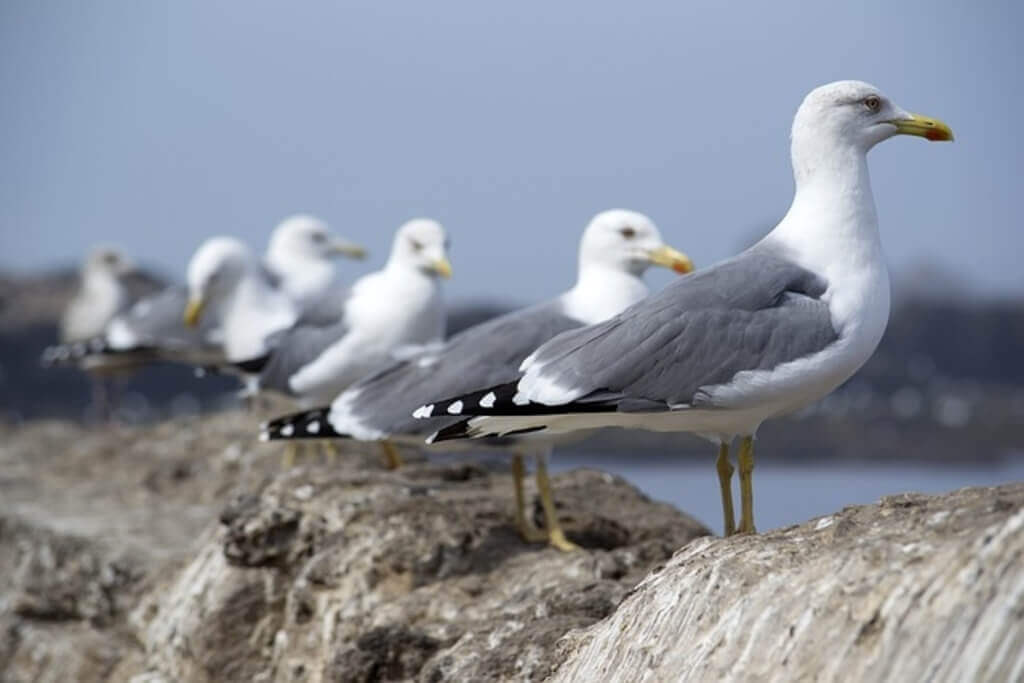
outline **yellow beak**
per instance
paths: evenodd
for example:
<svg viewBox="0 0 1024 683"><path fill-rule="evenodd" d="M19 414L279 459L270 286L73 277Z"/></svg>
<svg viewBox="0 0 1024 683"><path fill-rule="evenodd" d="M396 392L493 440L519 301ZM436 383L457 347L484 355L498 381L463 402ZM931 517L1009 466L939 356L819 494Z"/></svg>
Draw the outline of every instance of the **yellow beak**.
<svg viewBox="0 0 1024 683"><path fill-rule="evenodd" d="M435 261L431 264L431 267L437 274L446 279L452 278L452 267L447 258L442 258Z"/></svg>
<svg viewBox="0 0 1024 683"><path fill-rule="evenodd" d="M909 119L895 119L888 122L897 128L897 133L922 137L932 141L952 141L954 137L951 128L940 120L915 114L911 114Z"/></svg>
<svg viewBox="0 0 1024 683"><path fill-rule="evenodd" d="M648 253L648 258L652 264L672 269L677 273L684 274L692 272L694 268L692 261L686 254L666 245L662 245Z"/></svg>
<svg viewBox="0 0 1024 683"><path fill-rule="evenodd" d="M183 317L185 325L190 328L194 328L198 325L205 302L200 299L189 299Z"/></svg>
<svg viewBox="0 0 1024 683"><path fill-rule="evenodd" d="M336 240L328 247L331 254L339 255L358 260L364 259L368 252L360 245L343 240Z"/></svg>

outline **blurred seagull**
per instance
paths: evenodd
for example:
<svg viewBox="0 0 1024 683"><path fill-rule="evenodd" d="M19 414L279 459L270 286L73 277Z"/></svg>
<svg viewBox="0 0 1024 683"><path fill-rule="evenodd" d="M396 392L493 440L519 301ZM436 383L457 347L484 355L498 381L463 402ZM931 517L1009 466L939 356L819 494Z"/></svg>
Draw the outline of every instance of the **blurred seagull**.
<svg viewBox="0 0 1024 683"><path fill-rule="evenodd" d="M81 267L78 289L64 311L60 325L60 340L65 343L85 341L101 333L113 317L137 301L162 289L163 282L141 271L116 248L103 246L91 251Z"/></svg>
<svg viewBox="0 0 1024 683"><path fill-rule="evenodd" d="M444 335L445 315L440 278L450 278L452 271L447 252L448 240L442 224L428 219L414 219L401 226L395 236L390 256L384 268L358 279L348 293L334 302L338 315L324 319L322 315L312 322L308 318L274 338L272 350L261 359L254 353L246 364L253 367L260 363L259 389L278 392L309 405L328 401L348 386L399 355L411 353L425 345L439 345Z"/></svg>
<svg viewBox="0 0 1024 683"><path fill-rule="evenodd" d="M697 433L717 444L725 534L735 533L728 446L736 436L742 438L738 459L742 506L738 532L755 533L752 484L754 437L763 420L794 412L826 395L853 375L873 353L884 331L889 313L889 284L867 166L866 152L883 140L902 133L942 141L954 138L947 124L904 111L874 86L858 81L840 81L817 88L804 99L793 121L791 151L796 190L789 213L763 240L741 254L679 281L605 322L563 333L535 350L522 364L520 378L427 404L419 413L473 415L459 424L441 429L433 441L518 434L551 435L608 426Z"/></svg>
<svg viewBox="0 0 1024 683"><path fill-rule="evenodd" d="M397 362L348 388L329 406L277 418L264 426L261 436L264 440L326 438L352 438L357 440L419 444L439 425L413 419L411 412L420 403L437 395L449 395L516 379L518 365L536 347L562 331L604 320L648 294L641 276L651 263L686 273L693 268L688 256L665 245L655 225L645 215L623 209L602 212L592 219L580 239L577 282L573 288L555 298L485 322L461 332L438 349L430 349ZM517 499L516 524L524 540L547 540L563 550L574 546L566 540L554 512L546 466L547 449L542 443L522 444L512 436L490 445L516 452L513 461ZM537 453L537 481L547 519L547 534L534 529L526 516L522 482L524 468L522 451ZM451 411L438 418L442 426L459 420Z"/></svg>
<svg viewBox="0 0 1024 683"><path fill-rule="evenodd" d="M172 286L155 295L141 299L125 311L114 317L100 332L79 344L51 347L44 352L43 363L74 363L82 365L131 366L163 360L186 363L202 367L217 367L231 360L225 352L220 315L205 316L201 324L196 310L196 325L186 328L182 315L189 301L188 287ZM246 249L246 269L249 275L261 279L267 286L266 292L285 294L299 311L315 305L336 290L334 260L339 255L362 259L366 252L360 247L331 233L324 222L311 216L297 215L284 220L274 229L262 264L255 261ZM196 253L203 251L204 244Z"/></svg>
<svg viewBox="0 0 1024 683"><path fill-rule="evenodd" d="M59 332L60 342L67 347L81 349L83 354L89 347L89 341L101 333L113 318L141 299L161 290L166 285L162 281L140 270L118 249L107 246L93 248L81 267L77 291L67 305L60 321ZM101 414L109 413L108 382L112 373L104 371L103 365L87 365L82 368L90 371L93 393L93 406Z"/></svg>

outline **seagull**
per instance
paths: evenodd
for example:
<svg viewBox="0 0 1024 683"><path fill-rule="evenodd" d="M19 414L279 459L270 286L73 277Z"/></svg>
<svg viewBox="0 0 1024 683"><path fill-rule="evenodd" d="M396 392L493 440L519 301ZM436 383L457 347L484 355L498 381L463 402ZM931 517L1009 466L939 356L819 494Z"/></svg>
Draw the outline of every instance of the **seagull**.
<svg viewBox="0 0 1024 683"><path fill-rule="evenodd" d="M792 126L791 153L796 193L783 220L756 245L736 256L675 283L603 323L565 332L539 347L523 361L518 379L432 403L432 414L445 414L456 404L468 420L441 429L432 440L566 433L606 426L695 433L718 445L718 465L725 533L755 533L752 478L755 434L763 420L797 411L831 392L854 374L872 354L886 329L890 305L889 280L881 245L866 156L877 143L896 135L914 135L937 141L953 140L952 130L941 121L906 112L874 86L859 81L840 81L814 89L799 107ZM734 521L729 446L736 437L741 439L738 458L742 510L738 529Z"/></svg>
<svg viewBox="0 0 1024 683"><path fill-rule="evenodd" d="M264 261L268 270L276 276L283 291L303 310L315 305L334 288L336 275L335 257L342 256L356 260L364 260L367 252L363 247L348 240L331 234L327 224L319 218L304 214L298 214L285 219L276 227L271 236Z"/></svg>
<svg viewBox="0 0 1024 683"><path fill-rule="evenodd" d="M188 288L183 286L171 286L158 293L140 299L76 344L66 344L46 349L43 354L44 364L73 362L84 367L136 366L161 360L169 360L204 367L217 367L227 362L218 316L209 316L196 328L187 328L183 323L183 312L188 302ZM262 264L249 269L267 282L271 289L283 291L299 309L311 308L334 291L334 260L339 254L356 259L365 257L365 251L354 243L333 235L323 221L309 215L296 215L283 220L273 232Z"/></svg>
<svg viewBox="0 0 1024 683"><path fill-rule="evenodd" d="M437 426L413 418L409 412L419 403L439 394L450 395L480 387L513 380L523 359L539 345L563 331L606 319L648 295L642 276L651 263L686 273L693 269L688 256L664 244L655 224L646 215L626 210L610 210L595 215L584 231L579 245L578 278L573 288L552 299L490 320L459 333L443 345L396 362L345 390L332 404L274 419L262 427L263 440L346 438L386 443L420 444ZM517 502L516 525L524 540L545 540L562 549L572 548L558 524L550 494L545 450L532 443L527 449L537 451L537 480L548 521L546 534L539 533L526 518L522 483L524 458L514 437L491 444L515 452L513 466ZM452 406L440 419L450 424L459 420L457 407Z"/></svg>
<svg viewBox="0 0 1024 683"><path fill-rule="evenodd" d="M266 354L269 350L271 336L292 326L301 314L298 306L266 271L244 243L233 237L220 236L209 239L203 243L190 260L187 271L187 302L180 314L187 328L196 328L205 312L213 318L217 327L226 362L235 363Z"/></svg>
<svg viewBox="0 0 1024 683"><path fill-rule="evenodd" d="M118 249L106 246L93 248L81 267L78 289L64 311L60 324L60 340L65 343L82 342L100 334L113 317L140 299L162 289L162 282L142 272Z"/></svg>
<svg viewBox="0 0 1024 683"><path fill-rule="evenodd" d="M247 365L260 368L258 387L290 397L305 405L317 405L329 401L347 387L399 355L410 353L425 346L440 344L444 337L445 315L440 280L450 278L452 270L447 254L448 240L443 226L436 221L422 218L408 221L397 230L388 261L382 269L358 279L347 294L328 304L338 309L335 316L300 319L299 323L274 338L269 353L249 355ZM322 306L315 312L322 314Z"/></svg>
<svg viewBox="0 0 1024 683"><path fill-rule="evenodd" d="M120 250L109 246L100 246L92 250L81 267L78 289L66 307L60 322L59 336L68 356L83 356L88 353L90 340L100 334L113 318L141 299L157 292L164 286L163 282L138 269ZM83 369L89 371L93 387L93 404L102 414L109 411L107 376L115 373L116 368L105 367L101 364L83 364Z"/></svg>

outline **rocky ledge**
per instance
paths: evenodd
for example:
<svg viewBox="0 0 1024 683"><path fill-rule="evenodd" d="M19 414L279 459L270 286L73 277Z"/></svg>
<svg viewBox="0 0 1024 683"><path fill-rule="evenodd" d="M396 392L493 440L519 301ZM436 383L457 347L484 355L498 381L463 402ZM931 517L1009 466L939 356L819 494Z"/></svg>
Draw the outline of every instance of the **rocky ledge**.
<svg viewBox="0 0 1024 683"><path fill-rule="evenodd" d="M582 469L553 478L567 533L586 550L568 554L521 542L513 530L511 478L507 470L467 462L414 463L394 473L382 469L374 452L350 451L328 464L310 460L282 473L276 451L251 440L252 417L226 415L191 423L167 423L144 429L84 430L65 423L39 423L0 431L0 681L163 681L578 680L838 679L881 680L1012 680L1024 670L1024 485L965 490L939 497L901 496L760 536L717 539L686 514L648 499L623 480Z"/></svg>

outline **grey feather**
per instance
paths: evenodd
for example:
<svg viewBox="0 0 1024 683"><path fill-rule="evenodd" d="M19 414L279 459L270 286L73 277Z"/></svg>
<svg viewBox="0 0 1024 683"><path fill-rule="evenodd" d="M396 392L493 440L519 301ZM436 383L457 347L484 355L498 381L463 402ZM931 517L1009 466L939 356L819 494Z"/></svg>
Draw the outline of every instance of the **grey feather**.
<svg viewBox="0 0 1024 683"><path fill-rule="evenodd" d="M338 287L332 287L303 308L297 325L323 327L335 324L343 319L345 315L345 310L352 291L348 288Z"/></svg>
<svg viewBox="0 0 1024 683"><path fill-rule="evenodd" d="M788 260L763 243L738 256L670 284L665 289L603 323L563 333L537 350L534 363L539 363L541 375L572 392L575 402L616 404L618 410L649 411L655 406L704 405L708 398L701 388L728 382L741 371L764 370L816 353L837 340L827 305L819 299L828 286L823 279Z"/></svg>
<svg viewBox="0 0 1024 683"><path fill-rule="evenodd" d="M273 390L293 396L289 381L293 375L320 356L324 351L346 335L349 328L347 321L341 318L332 324L322 326L308 325L298 325L270 336L265 343L272 349L267 362L260 373L259 382L261 388Z"/></svg>
<svg viewBox="0 0 1024 683"><path fill-rule="evenodd" d="M117 280L125 292L123 309L126 309L140 300L156 295L168 287L166 281L146 271L138 269L131 269L119 275Z"/></svg>
<svg viewBox="0 0 1024 683"><path fill-rule="evenodd" d="M413 419L412 413L417 407L433 398L461 394L482 387L514 380L518 375L518 368L524 358L539 345L566 330L577 327L582 323L563 314L560 302L551 301L503 315L472 327L452 337L442 348L405 361L395 363L358 383L348 390L355 398L349 408L350 413L363 424L392 435L424 435L460 418L454 417L426 421Z"/></svg>
<svg viewBox="0 0 1024 683"><path fill-rule="evenodd" d="M214 345L217 327L213 316L203 316L197 328L189 328L184 325L183 317L188 299L187 289L181 286L174 286L138 302L119 317L145 344L181 348L200 348Z"/></svg>

